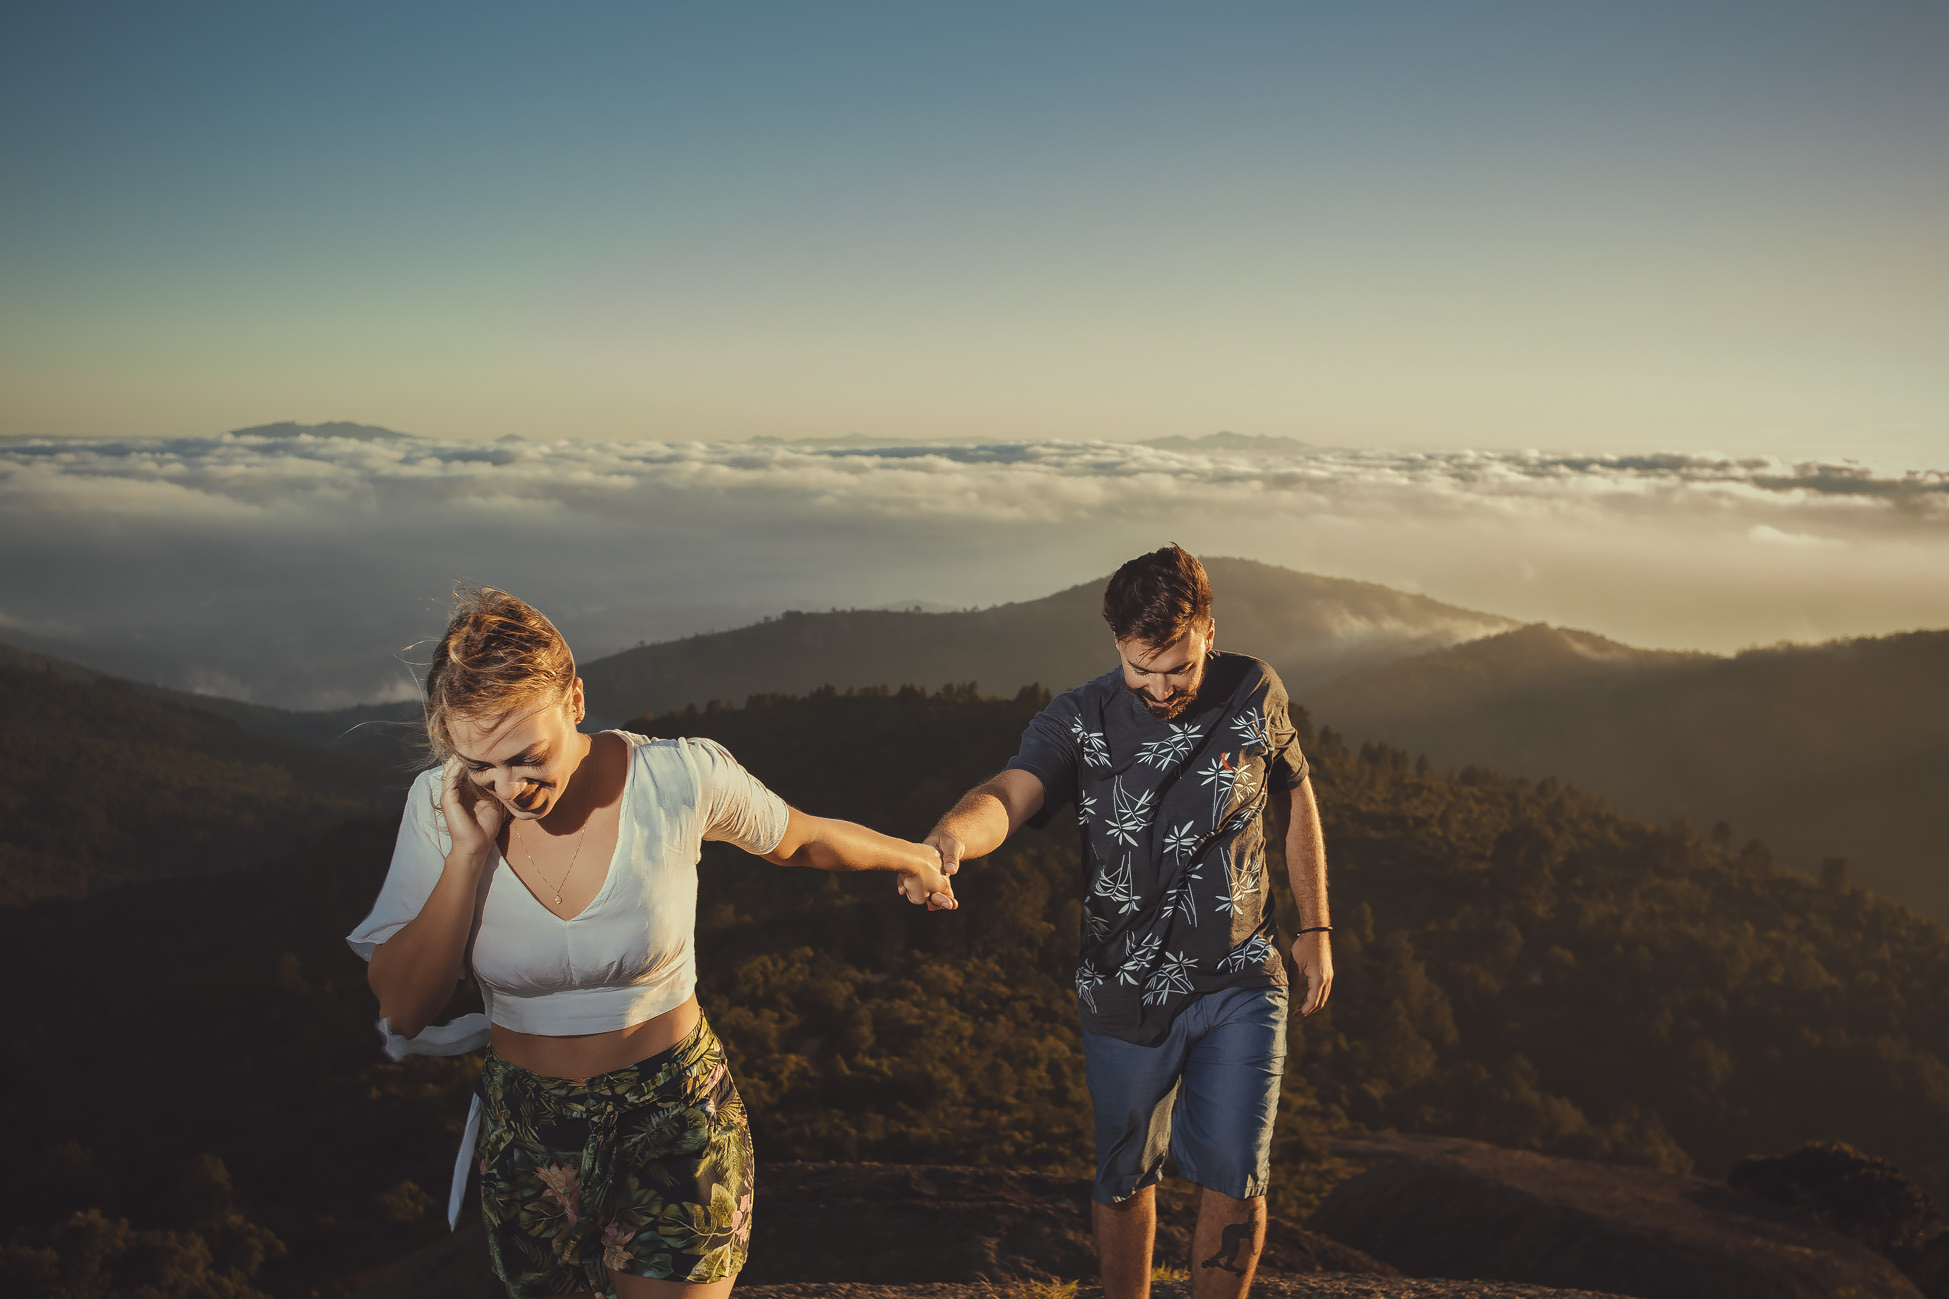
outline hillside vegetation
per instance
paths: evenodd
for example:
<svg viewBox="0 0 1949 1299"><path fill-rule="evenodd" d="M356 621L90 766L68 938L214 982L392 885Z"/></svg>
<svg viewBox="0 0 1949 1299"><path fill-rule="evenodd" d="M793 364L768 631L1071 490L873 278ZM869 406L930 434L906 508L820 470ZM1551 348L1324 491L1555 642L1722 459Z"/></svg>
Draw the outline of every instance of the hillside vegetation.
<svg viewBox="0 0 1949 1299"><path fill-rule="evenodd" d="M1829 856L1848 860L1854 881L1949 921L1949 671L1949 632L1939 631L1747 651L1731 658L1638 651L1579 632L1533 626L1391 664L1370 666L1306 692L1316 714L1354 735L1399 744L1447 768L1473 762L1535 777L1553 776L1598 791L1631 814L1663 822L1682 816L1705 828L1725 820L1740 840L1757 835L1796 868L1814 873Z"/></svg>
<svg viewBox="0 0 1949 1299"><path fill-rule="evenodd" d="M253 735L215 717L159 701L114 678L17 653L0 662L0 903L82 894L101 885L169 874L235 869L268 860L350 816L369 815L378 805L369 769L316 747Z"/></svg>
<svg viewBox="0 0 1949 1299"><path fill-rule="evenodd" d="M1332 865L1340 981L1332 1005L1298 1034L1292 1111L1326 1126L1391 1126L1719 1175L1742 1155L1828 1135L1889 1156L1940 1189L1949 1179L1949 933L1903 908L1782 870L1757 842L1735 851L1689 831L1637 824L1550 780L1536 785L1469 768L1451 779L1385 745L1351 751L1329 730L1310 742ZM949 977L935 956L955 956L960 998L1047 999L1046 1043L1068 1034L1081 879L1072 830L1051 828L967 869L965 910L946 919L883 910L847 918L779 888L761 865L715 849L706 879L732 886L707 917L706 976L757 1023L807 1022L824 1051L849 1030L876 1044L875 1013L922 1035L978 1034L983 1014L962 1025L927 1012L929 981ZM828 696L655 720L652 729L715 735L795 803L919 834L962 788L1004 762L1037 701L950 703L913 694L876 698ZM991 1129L977 1087L1045 1086L1033 1037L973 1077L943 1066L887 1140L903 1159L971 1158L989 1147L1033 1149L1036 1139ZM872 1088L860 1059L818 1078L815 1052L784 1067L773 1113L805 1105L808 1130L860 1107L831 1104L833 1089ZM778 952L782 932L849 934L848 974L820 958L796 967ZM900 949L925 950L900 979L874 980ZM880 1044L886 1069L915 1070L914 1053ZM759 1059L792 1042L766 1027ZM840 1151L794 1143L793 1154L842 1158ZM833 981L858 980L842 998Z"/></svg>
<svg viewBox="0 0 1949 1299"><path fill-rule="evenodd" d="M1116 663L1100 610L1103 578L1035 600L958 613L875 611L796 612L753 626L634 649L582 665L593 715L608 721L767 692L805 693L826 684L847 688L978 680L1005 694L1035 681L1064 688L1100 675ZM1459 608L1370 583L1322 577L1246 560L1208 559L1221 644L1250 651L1274 664L1292 688L1326 680L1355 667L1410 655L1513 627L1512 620Z"/></svg>
<svg viewBox="0 0 1949 1299"><path fill-rule="evenodd" d="M1466 770L1449 779L1389 747L1350 748L1328 731L1308 738L1332 859L1338 981L1330 1009L1297 1027L1276 1142L1275 1207L1302 1213L1332 1175L1312 1140L1327 1131L1392 1127L1720 1176L1739 1158L1833 1138L1892 1159L1941 1197L1949 1171L1949 934L1907 910L1777 868L1765 852L1633 822L1568 789ZM0 1005L0 1044L15 1096L0 1125L18 1174L5 1182L0 1292L53 1298L153 1285L161 1296L331 1293L346 1277L441 1235L444 1186L473 1074L468 1061L381 1058L363 969L341 941L378 889L394 828L381 820L352 824L270 867L227 876L154 881L87 898L0 908L0 971L36 995ZM714 844L700 866L700 995L726 1041L752 1113L760 1157L943 1162L1079 1171L1089 1162L1088 1120L1071 987L1082 884L1073 827L1053 825L964 870L961 912L934 916L897 902L886 878L783 870ZM822 693L639 721L651 733L713 735L797 805L917 836L956 794L1002 764L1044 693L982 699L972 686L941 692Z"/></svg>

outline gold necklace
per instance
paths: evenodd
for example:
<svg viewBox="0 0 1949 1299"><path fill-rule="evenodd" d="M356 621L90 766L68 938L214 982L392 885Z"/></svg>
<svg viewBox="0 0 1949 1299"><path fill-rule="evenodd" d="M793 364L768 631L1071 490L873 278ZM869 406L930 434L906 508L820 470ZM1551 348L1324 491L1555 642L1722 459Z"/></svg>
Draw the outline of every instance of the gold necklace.
<svg viewBox="0 0 1949 1299"><path fill-rule="evenodd" d="M559 880L549 886L553 896L553 904L559 907L562 903L561 889L572 874L579 856L579 852L588 827L589 818L585 818L583 828L578 832L576 844L567 869ZM545 884L548 884L535 862L526 836L524 836L522 846L533 874Z"/></svg>

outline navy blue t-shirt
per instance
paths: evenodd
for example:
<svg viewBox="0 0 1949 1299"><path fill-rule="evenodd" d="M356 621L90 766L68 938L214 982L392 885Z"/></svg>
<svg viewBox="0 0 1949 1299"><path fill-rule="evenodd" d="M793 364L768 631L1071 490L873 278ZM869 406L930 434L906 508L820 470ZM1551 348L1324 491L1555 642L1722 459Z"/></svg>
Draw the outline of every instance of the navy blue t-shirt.
<svg viewBox="0 0 1949 1299"><path fill-rule="evenodd" d="M1085 1029L1142 1045L1161 1041L1178 1012L1196 995L1239 986L1283 986L1286 980L1270 903L1261 816L1271 795L1289 792L1307 778L1284 687L1270 666L1250 656L1218 653L1208 664L1200 691L1190 707L1171 721L1157 720L1123 681L1120 668L1059 696L1031 722L1009 767L1033 773L1045 788L1045 810L1075 804L1089 879L1076 987Z"/></svg>

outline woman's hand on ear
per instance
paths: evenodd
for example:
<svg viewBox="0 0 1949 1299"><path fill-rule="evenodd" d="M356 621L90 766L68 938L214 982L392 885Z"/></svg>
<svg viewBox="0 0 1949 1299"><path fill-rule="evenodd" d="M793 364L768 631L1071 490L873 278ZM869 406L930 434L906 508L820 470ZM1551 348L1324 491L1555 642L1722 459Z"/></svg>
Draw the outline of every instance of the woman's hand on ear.
<svg viewBox="0 0 1949 1299"><path fill-rule="evenodd" d="M453 844L454 851L483 860L487 857L506 817L506 812L500 802L471 779L463 763L457 758L448 758L442 773L442 809Z"/></svg>

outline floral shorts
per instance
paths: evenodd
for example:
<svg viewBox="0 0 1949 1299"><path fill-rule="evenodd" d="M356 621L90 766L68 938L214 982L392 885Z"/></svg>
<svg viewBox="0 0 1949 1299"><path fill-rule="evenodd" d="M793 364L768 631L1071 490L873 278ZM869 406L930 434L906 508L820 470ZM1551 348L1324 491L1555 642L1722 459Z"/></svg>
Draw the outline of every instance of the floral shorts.
<svg viewBox="0 0 1949 1299"><path fill-rule="evenodd" d="M516 1299L593 1290L614 1299L613 1273L704 1284L736 1276L747 1257L753 1190L753 1157L747 1119L719 1041L702 1020L678 1045L629 1067L580 1081L539 1076L487 1052L479 1087L485 1113L480 1143L482 1205L493 1269Z"/></svg>

